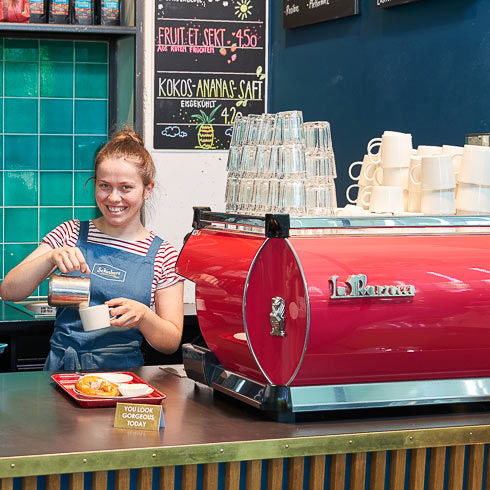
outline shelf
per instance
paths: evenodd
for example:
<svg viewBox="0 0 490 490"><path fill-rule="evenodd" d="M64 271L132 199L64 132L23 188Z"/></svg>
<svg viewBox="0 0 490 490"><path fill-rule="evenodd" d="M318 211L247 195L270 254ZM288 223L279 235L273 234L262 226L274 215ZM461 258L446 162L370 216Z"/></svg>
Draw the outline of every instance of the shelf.
<svg viewBox="0 0 490 490"><path fill-rule="evenodd" d="M125 35L134 36L136 33L136 27L124 26L85 25L61 24L51 24L45 23L41 24L17 23L4 23L0 22L0 34L11 33L30 33L42 34L46 33L74 35L84 35L82 34L93 35L110 36L119 37Z"/></svg>

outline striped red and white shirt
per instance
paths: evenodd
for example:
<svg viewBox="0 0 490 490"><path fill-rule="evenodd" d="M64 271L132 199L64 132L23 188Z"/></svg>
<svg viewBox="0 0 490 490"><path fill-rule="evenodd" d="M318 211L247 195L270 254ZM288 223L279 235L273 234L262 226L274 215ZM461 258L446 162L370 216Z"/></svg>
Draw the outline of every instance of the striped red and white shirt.
<svg viewBox="0 0 490 490"><path fill-rule="evenodd" d="M175 272L175 266L178 256L178 252L170 243L163 241L156 256L154 267L154 275L152 283L151 298L151 305L154 305L155 290L166 288L184 280L184 279ZM146 255L155 235L151 231L149 237L144 240L138 241L128 241L109 236L99 231L90 219L88 235L87 239L89 243L94 243L133 253L142 256ZM53 248L59 248L63 246L68 246L72 247L76 246L80 229L80 220L73 219L62 223L45 236L42 240Z"/></svg>

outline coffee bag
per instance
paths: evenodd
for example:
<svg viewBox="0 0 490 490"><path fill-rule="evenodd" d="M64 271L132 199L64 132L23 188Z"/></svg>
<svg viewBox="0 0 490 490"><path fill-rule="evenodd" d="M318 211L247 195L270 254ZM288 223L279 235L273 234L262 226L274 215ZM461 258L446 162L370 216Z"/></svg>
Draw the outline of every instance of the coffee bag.
<svg viewBox="0 0 490 490"><path fill-rule="evenodd" d="M70 10L71 3L70 0L50 0L49 5L49 24L70 24L71 19Z"/></svg>

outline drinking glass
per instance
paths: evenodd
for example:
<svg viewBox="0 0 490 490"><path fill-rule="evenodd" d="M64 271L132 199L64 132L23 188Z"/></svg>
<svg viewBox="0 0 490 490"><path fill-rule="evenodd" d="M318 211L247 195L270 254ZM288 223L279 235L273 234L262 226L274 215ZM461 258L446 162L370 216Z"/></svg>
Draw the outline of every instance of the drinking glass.
<svg viewBox="0 0 490 490"><path fill-rule="evenodd" d="M305 141L307 150L328 151L333 151L330 124L326 121L315 121L313 122L305 122L304 127Z"/></svg>
<svg viewBox="0 0 490 490"><path fill-rule="evenodd" d="M326 216L333 215L337 206L336 193L335 184L331 178L328 183L322 184L309 184L306 188L306 211L307 215L320 216Z"/></svg>
<svg viewBox="0 0 490 490"><path fill-rule="evenodd" d="M335 162L333 152L315 151L306 151L306 175L309 180L317 182L326 178L333 178L337 177Z"/></svg>
<svg viewBox="0 0 490 490"><path fill-rule="evenodd" d="M274 140L274 144L289 144L302 143L304 140L304 133L303 116L301 111L285 111L276 113L277 120L276 121L276 128Z"/></svg>
<svg viewBox="0 0 490 490"><path fill-rule="evenodd" d="M259 136L259 130L261 122L262 116L261 114L249 114L247 117L246 128L245 126L244 144L257 144Z"/></svg>
<svg viewBox="0 0 490 490"><path fill-rule="evenodd" d="M239 172L242 155L242 147L237 145L235 146L231 146L228 153L227 168L227 172L235 174Z"/></svg>
<svg viewBox="0 0 490 490"><path fill-rule="evenodd" d="M255 162L255 166L257 178L268 178L273 177L273 173L271 170L270 165L271 147L268 145L256 145Z"/></svg>
<svg viewBox="0 0 490 490"><path fill-rule="evenodd" d="M257 122L258 126L256 140L257 144L265 145L269 145L273 144L275 136L276 128L276 124L277 116L274 114L262 114L261 119Z"/></svg>
<svg viewBox="0 0 490 490"><path fill-rule="evenodd" d="M265 171L272 179L278 177L279 172L280 168L279 164L280 160L279 155L280 149L280 145L272 145L268 148L270 148L270 152L269 156L268 165Z"/></svg>
<svg viewBox="0 0 490 490"><path fill-rule="evenodd" d="M263 214L268 211L268 205L269 183L269 179L264 179L258 178L254 180L254 195L255 199L253 212L254 211L257 213Z"/></svg>
<svg viewBox="0 0 490 490"><path fill-rule="evenodd" d="M230 143L230 148L234 146L238 146L244 143L245 134L245 130L247 125L247 116L242 116L238 114L235 116L233 128L232 135Z"/></svg>
<svg viewBox="0 0 490 490"><path fill-rule="evenodd" d="M225 198L226 208L227 212L233 212L237 211L237 205L239 184L239 180L235 178L228 176L226 188L225 193Z"/></svg>
<svg viewBox="0 0 490 490"><path fill-rule="evenodd" d="M251 178L255 177L257 172L255 158L257 149L256 145L247 144L242 147L242 152L240 164L239 169L240 176L244 178Z"/></svg>
<svg viewBox="0 0 490 490"><path fill-rule="evenodd" d="M239 180L237 198L237 213L247 214L253 209L254 197L254 179L250 178L243 178Z"/></svg>
<svg viewBox="0 0 490 490"><path fill-rule="evenodd" d="M306 211L306 198L304 181L299 179L289 179L291 180L286 180L280 185L279 194L279 212L297 215L304 215Z"/></svg>
<svg viewBox="0 0 490 490"><path fill-rule="evenodd" d="M305 156L304 145L300 144L291 144L289 145L281 145L279 148L278 161L277 176L280 178L306 178L306 160Z"/></svg>
<svg viewBox="0 0 490 490"><path fill-rule="evenodd" d="M283 180L276 178L269 179L267 199L267 211L272 213L276 212L280 212L279 200L280 192L281 187L284 182Z"/></svg>

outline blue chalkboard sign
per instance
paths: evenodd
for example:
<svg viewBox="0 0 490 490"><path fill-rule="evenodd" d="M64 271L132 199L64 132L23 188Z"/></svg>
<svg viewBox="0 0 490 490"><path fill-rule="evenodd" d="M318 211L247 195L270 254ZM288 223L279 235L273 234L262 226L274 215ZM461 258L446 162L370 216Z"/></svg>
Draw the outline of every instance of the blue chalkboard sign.
<svg viewBox="0 0 490 490"><path fill-rule="evenodd" d="M283 0L283 27L286 29L332 20L348 16L359 14L359 0Z"/></svg>

